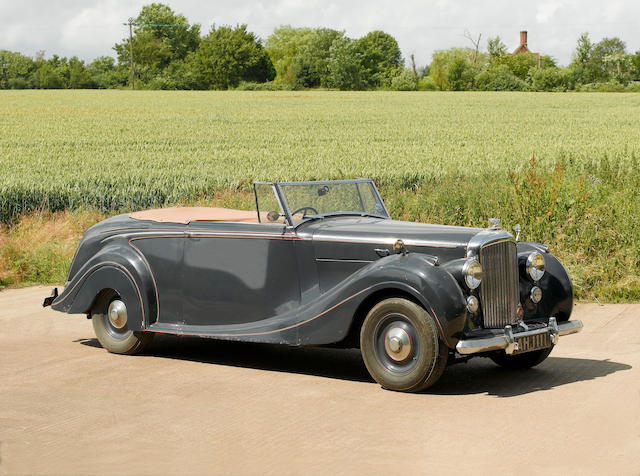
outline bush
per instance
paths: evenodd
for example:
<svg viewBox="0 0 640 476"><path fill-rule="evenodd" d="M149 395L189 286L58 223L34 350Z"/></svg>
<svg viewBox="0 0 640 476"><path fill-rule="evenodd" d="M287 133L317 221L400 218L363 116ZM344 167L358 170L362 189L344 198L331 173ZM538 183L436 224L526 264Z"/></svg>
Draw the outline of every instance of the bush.
<svg viewBox="0 0 640 476"><path fill-rule="evenodd" d="M283 83L277 83L273 81L263 82L259 82L241 81L237 87L236 90L253 91L280 91L291 90L291 86L287 84Z"/></svg>
<svg viewBox="0 0 640 476"><path fill-rule="evenodd" d="M552 91L557 89L563 87L563 76L557 68L544 68L536 71L532 76L533 88L538 91Z"/></svg>
<svg viewBox="0 0 640 476"><path fill-rule="evenodd" d="M527 83L513 74L507 65L503 64L480 73L476 77L476 89L488 91L529 91L531 88Z"/></svg>
<svg viewBox="0 0 640 476"><path fill-rule="evenodd" d="M607 82L602 82L590 83L579 86L576 90L583 92L640 92L640 82L633 82L626 86L622 84L615 80L611 80Z"/></svg>
<svg viewBox="0 0 640 476"><path fill-rule="evenodd" d="M11 89L26 89L27 87L27 83L25 79L21 78L12 78L8 80L8 88Z"/></svg>
<svg viewBox="0 0 640 476"><path fill-rule="evenodd" d="M413 91L417 90L417 82L415 77L412 72L405 69L401 69L399 73L391 79L391 89L397 91Z"/></svg>
<svg viewBox="0 0 640 476"><path fill-rule="evenodd" d="M417 89L421 91L434 91L438 89L437 84L436 86L435 82L431 76L425 76L419 80L417 85Z"/></svg>

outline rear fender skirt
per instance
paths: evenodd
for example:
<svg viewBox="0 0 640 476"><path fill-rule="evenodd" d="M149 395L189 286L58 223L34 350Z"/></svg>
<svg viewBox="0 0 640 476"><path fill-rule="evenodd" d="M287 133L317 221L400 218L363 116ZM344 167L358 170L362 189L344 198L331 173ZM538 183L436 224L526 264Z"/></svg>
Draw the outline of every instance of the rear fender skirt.
<svg viewBox="0 0 640 476"><path fill-rule="evenodd" d="M81 313L89 313L93 302L100 292L106 289L113 289L124 299L128 306L128 327L133 331L143 330L156 320L157 307L155 298L156 294L152 277L142 257L129 246L126 241L105 248L84 265L67 283L64 292L53 301L52 309L72 314Z"/></svg>

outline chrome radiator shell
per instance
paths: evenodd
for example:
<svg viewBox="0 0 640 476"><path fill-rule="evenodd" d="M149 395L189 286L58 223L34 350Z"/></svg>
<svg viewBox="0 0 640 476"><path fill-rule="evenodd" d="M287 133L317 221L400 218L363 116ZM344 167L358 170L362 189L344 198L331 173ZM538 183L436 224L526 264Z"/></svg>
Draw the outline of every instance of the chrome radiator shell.
<svg viewBox="0 0 640 476"><path fill-rule="evenodd" d="M483 318L483 324L485 328L503 328L507 325L514 324L517 318L517 310L519 302L519 283L516 244L513 240L506 239L488 243L482 246L479 251L479 260L483 269L483 278L480 287L480 296Z"/></svg>

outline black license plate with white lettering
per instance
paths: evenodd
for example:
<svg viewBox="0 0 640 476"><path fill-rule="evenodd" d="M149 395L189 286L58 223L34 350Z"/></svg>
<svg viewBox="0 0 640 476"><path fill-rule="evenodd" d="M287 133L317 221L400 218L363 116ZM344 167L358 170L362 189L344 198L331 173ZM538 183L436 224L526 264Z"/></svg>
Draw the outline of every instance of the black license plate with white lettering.
<svg viewBox="0 0 640 476"><path fill-rule="evenodd" d="M518 344L518 348L514 352L514 354L518 354L535 351L536 350L547 348L552 346L551 338L549 333L545 331L545 333L533 335L518 337L516 335L516 341Z"/></svg>

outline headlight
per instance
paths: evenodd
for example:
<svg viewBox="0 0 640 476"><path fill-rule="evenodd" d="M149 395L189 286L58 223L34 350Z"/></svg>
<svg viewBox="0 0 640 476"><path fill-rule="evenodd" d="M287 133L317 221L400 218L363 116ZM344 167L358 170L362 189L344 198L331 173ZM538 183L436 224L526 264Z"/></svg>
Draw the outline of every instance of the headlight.
<svg viewBox="0 0 640 476"><path fill-rule="evenodd" d="M477 288L480 284L482 279L482 267L478 261L474 259L469 259L464 265L462 271L464 278L466 284L468 288L472 290Z"/></svg>
<svg viewBox="0 0 640 476"><path fill-rule="evenodd" d="M540 280L544 274L545 270L545 262L544 258L541 254L537 252L532 252L528 257L526 263L526 270L529 275L534 282L536 282Z"/></svg>

